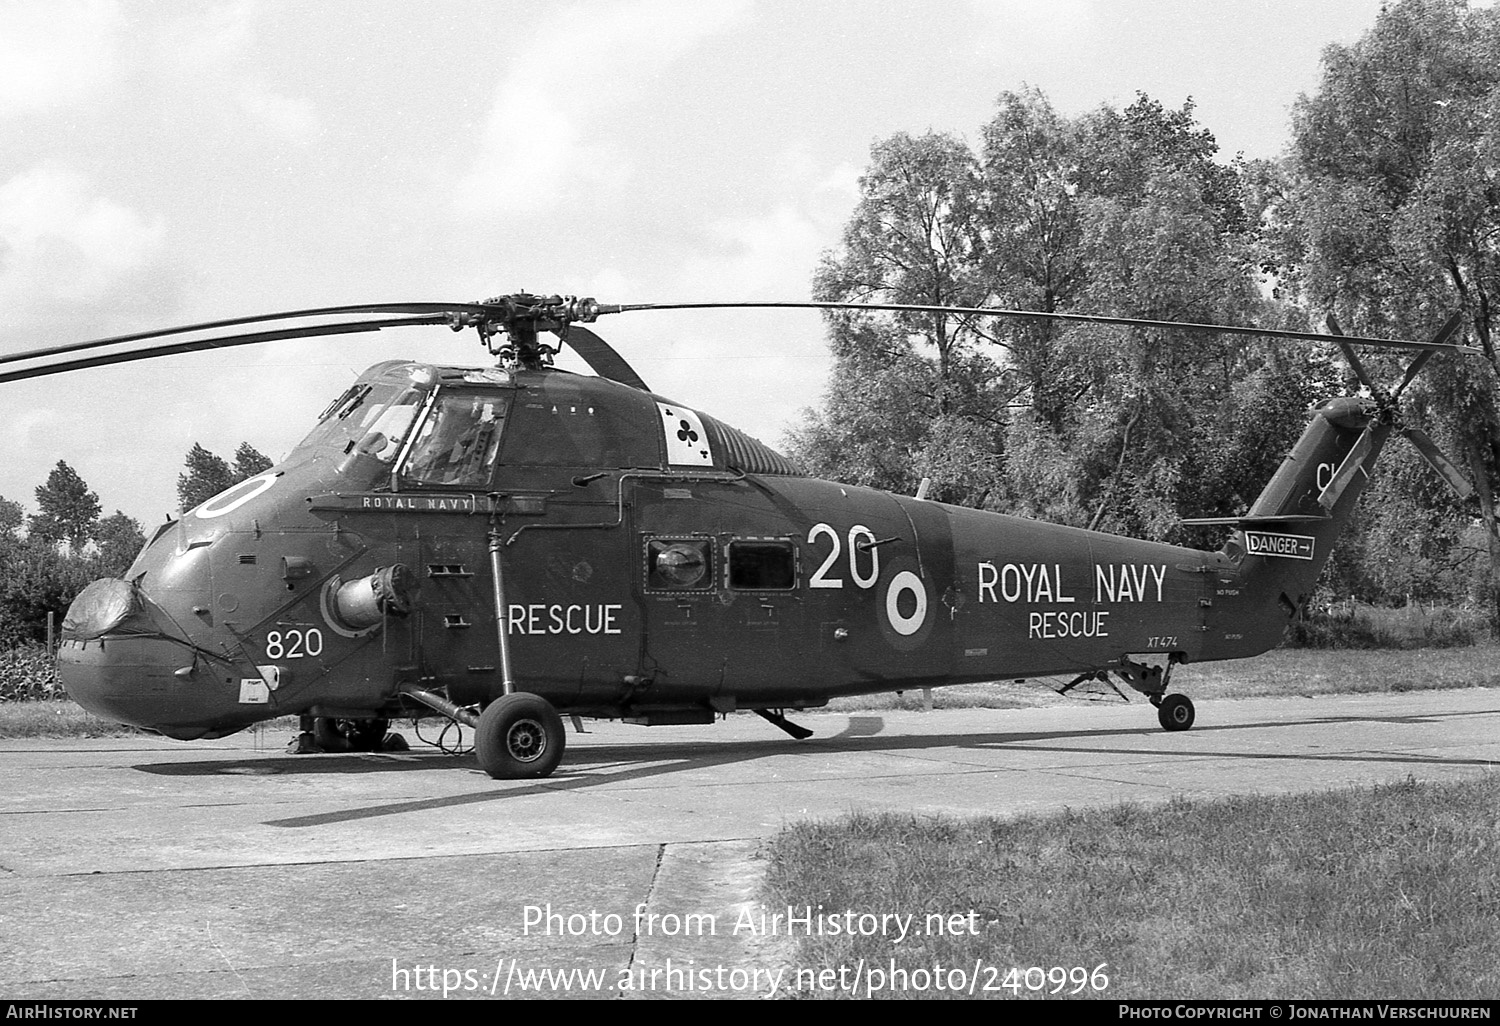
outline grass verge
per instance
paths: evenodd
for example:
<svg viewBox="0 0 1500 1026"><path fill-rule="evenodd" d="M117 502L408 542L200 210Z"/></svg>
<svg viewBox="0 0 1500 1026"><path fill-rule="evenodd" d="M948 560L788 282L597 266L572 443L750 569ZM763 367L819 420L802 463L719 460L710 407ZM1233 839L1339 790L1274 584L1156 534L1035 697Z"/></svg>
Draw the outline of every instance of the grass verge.
<svg viewBox="0 0 1500 1026"><path fill-rule="evenodd" d="M1103 968L1109 984L1101 991L1085 983L1078 996L1111 999L1454 999L1500 994L1500 775L1454 784L1414 783L1312 794L1118 807L1048 816L964 821L903 815L862 815L789 827L770 843L767 906L837 912L913 914L920 929L928 916L975 912L976 933L909 937L899 945L886 935L802 938L797 963L804 969L864 965L906 971L905 987L872 996L944 996L932 983L940 966L948 986L977 965L1000 968L993 976L980 972L975 997L1001 981L1007 967ZM991 997L1051 996L1056 975L1042 986L993 989ZM1066 996L1080 977L1076 973L1059 988Z"/></svg>
<svg viewBox="0 0 1500 1026"><path fill-rule="evenodd" d="M0 739L56 737L101 737L139 735L149 733L138 728L108 721L93 715L66 698L0 703Z"/></svg>

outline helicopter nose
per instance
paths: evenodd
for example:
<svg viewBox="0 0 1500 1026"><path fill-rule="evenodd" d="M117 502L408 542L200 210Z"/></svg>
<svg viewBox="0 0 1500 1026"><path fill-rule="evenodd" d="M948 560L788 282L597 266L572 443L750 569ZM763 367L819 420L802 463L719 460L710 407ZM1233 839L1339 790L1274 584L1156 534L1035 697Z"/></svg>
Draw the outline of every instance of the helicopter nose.
<svg viewBox="0 0 1500 1026"><path fill-rule="evenodd" d="M104 719L156 730L171 737L188 740L225 732L224 677L216 676L189 646L161 628L146 597L130 582L114 579L93 581L74 601L65 616L57 669L67 694L83 708Z"/></svg>

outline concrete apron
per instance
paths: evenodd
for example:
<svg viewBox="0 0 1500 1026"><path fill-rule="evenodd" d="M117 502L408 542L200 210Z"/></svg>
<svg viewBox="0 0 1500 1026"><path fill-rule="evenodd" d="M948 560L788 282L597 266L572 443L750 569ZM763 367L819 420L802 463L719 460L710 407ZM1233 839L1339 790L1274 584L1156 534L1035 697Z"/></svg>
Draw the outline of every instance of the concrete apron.
<svg viewBox="0 0 1500 1026"><path fill-rule="evenodd" d="M795 743L748 714L711 727L644 728L587 722L588 734L571 734L560 771L545 781L493 782L465 758L420 749L403 754L286 756L287 734L249 734L197 744L135 739L0 741L0 768L8 785L0 799L0 994L7 998L653 996L763 996L786 993L794 950L784 929L768 937L762 896L760 842L790 823L860 810L955 815L1007 815L1122 802L1311 790L1404 779L1449 780L1478 776L1500 761L1500 692L1479 689L1415 694L1201 703L1194 730L1165 734L1148 705L797 715L817 736Z"/></svg>

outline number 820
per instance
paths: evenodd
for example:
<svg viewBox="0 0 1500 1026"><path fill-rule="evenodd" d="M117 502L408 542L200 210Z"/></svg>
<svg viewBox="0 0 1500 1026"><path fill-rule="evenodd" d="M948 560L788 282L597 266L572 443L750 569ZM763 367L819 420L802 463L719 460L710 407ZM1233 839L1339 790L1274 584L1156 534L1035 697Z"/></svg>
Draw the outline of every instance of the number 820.
<svg viewBox="0 0 1500 1026"><path fill-rule="evenodd" d="M320 656L323 650L323 637L320 629L315 628L268 632L266 643L266 657L271 660L290 659Z"/></svg>

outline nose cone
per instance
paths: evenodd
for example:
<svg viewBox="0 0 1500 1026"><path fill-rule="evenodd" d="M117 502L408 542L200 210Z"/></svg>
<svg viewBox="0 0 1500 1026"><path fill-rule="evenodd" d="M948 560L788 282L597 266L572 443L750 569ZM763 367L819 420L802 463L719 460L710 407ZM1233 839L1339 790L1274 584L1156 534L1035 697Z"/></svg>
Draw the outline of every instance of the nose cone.
<svg viewBox="0 0 1500 1026"><path fill-rule="evenodd" d="M137 610L136 591L127 581L112 578L97 580L91 583L76 597L66 613L63 623L63 637L81 640L94 640L121 626Z"/></svg>
<svg viewBox="0 0 1500 1026"><path fill-rule="evenodd" d="M191 646L160 628L146 598L130 582L106 579L93 582L75 599L64 620L63 641L58 654L58 674L70 697L88 711L108 720L149 728L183 740L230 734L252 721L237 709L237 676L234 668L195 654Z"/></svg>

